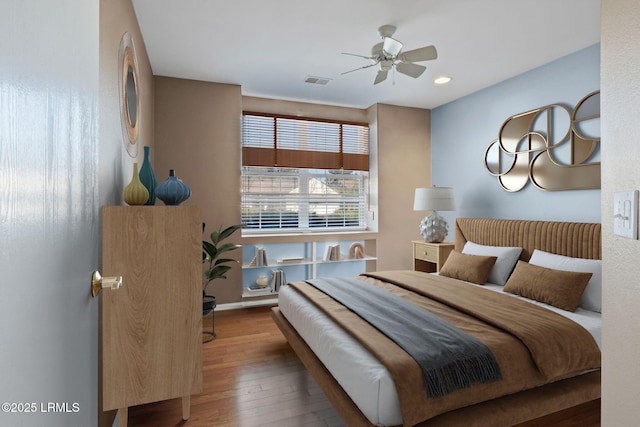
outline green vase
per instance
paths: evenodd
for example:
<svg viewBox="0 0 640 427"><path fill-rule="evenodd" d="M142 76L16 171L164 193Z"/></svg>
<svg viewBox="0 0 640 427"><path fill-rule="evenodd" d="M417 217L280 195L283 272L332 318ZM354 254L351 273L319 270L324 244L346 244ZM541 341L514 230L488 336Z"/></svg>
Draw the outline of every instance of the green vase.
<svg viewBox="0 0 640 427"><path fill-rule="evenodd" d="M123 198L125 202L129 205L144 205L147 201L149 197L149 193L146 187L142 183L139 178L138 163L134 161L133 166L133 175L131 180L129 184L124 188L123 193Z"/></svg>
<svg viewBox="0 0 640 427"><path fill-rule="evenodd" d="M141 182L147 189L149 193L149 197L145 204L148 205L154 205L156 197L155 194L155 189L157 184L155 174L151 165L150 158L150 146L144 146L144 160L142 165L140 169L139 176Z"/></svg>

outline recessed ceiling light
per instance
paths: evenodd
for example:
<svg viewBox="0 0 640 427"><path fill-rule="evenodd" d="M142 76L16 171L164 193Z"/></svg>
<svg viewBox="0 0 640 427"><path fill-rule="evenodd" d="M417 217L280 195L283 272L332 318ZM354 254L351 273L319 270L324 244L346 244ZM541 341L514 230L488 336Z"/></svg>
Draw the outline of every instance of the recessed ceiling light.
<svg viewBox="0 0 640 427"><path fill-rule="evenodd" d="M438 85L443 85L449 83L452 79L451 77L447 76L440 76L434 79L434 83Z"/></svg>

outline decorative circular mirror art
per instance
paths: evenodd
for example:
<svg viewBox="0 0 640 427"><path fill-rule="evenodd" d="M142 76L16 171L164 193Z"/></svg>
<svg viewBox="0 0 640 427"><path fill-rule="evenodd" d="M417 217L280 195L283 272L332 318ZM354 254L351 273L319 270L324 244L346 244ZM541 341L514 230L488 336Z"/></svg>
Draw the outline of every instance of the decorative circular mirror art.
<svg viewBox="0 0 640 427"><path fill-rule="evenodd" d="M134 45L130 32L125 32L122 37L119 50L119 94L120 102L121 122L125 146L127 151L131 157L136 157L140 118L140 99L138 75L137 63Z"/></svg>

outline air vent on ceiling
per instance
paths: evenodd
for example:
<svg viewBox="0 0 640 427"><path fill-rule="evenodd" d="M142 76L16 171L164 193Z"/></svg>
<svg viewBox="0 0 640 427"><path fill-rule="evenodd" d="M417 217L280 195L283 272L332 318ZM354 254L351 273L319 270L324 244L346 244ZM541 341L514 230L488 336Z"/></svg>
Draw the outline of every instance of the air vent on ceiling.
<svg viewBox="0 0 640 427"><path fill-rule="evenodd" d="M312 76L308 76L304 79L306 83L322 85L326 85L333 79L328 78Z"/></svg>

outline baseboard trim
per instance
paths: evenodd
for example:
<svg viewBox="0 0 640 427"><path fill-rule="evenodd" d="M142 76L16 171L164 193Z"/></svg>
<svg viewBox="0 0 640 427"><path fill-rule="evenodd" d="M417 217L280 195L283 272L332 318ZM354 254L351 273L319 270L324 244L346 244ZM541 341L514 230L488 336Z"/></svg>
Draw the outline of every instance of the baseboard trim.
<svg viewBox="0 0 640 427"><path fill-rule="evenodd" d="M279 299L275 298L271 298L269 299L263 299L248 301L235 302L231 303L219 304L216 305L216 311L232 310L260 306L277 305Z"/></svg>

